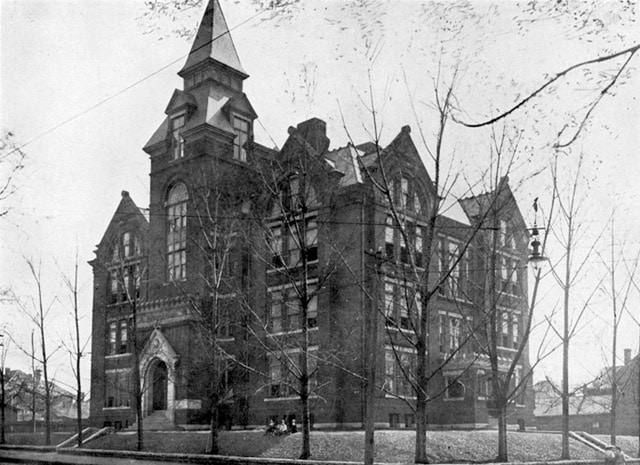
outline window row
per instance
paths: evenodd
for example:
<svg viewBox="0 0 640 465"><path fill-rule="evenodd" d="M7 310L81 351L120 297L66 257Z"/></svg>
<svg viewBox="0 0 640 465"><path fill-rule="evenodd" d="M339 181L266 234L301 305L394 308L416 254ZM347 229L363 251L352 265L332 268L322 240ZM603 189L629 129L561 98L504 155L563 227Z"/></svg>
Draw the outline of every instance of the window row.
<svg viewBox="0 0 640 465"><path fill-rule="evenodd" d="M469 256L469 248L465 250L462 243L451 238L437 237L436 249L438 272L441 277L447 276L440 286L438 290L439 295L460 300L470 300L472 273Z"/></svg>
<svg viewBox="0 0 640 465"><path fill-rule="evenodd" d="M384 291L384 307L385 323L387 327L398 328L404 330L411 330L419 327L419 323L421 316L421 292L413 287L392 282L386 280Z"/></svg>
<svg viewBox="0 0 640 465"><path fill-rule="evenodd" d="M104 407L130 407L131 387L131 381L130 370L126 369L119 369L117 370L109 370L105 372L104 395Z"/></svg>
<svg viewBox="0 0 640 465"><path fill-rule="evenodd" d="M476 394L479 399L488 399L492 398L494 392L493 383L491 372L486 372L482 370L478 370L476 373ZM522 373L520 368L516 368L514 371L510 381L509 388L510 394L515 391L514 399L516 404L521 405L525 403L525 386L520 386L522 379Z"/></svg>
<svg viewBox="0 0 640 465"><path fill-rule="evenodd" d="M167 263L167 276L170 281L179 281L186 279L186 246L187 224L187 206L188 194L186 186L182 183L177 183L170 191L167 199L166 214L166 241Z"/></svg>
<svg viewBox="0 0 640 465"><path fill-rule="evenodd" d="M520 317L518 314L505 311L501 315L500 319L501 323L500 339L498 343L501 347L513 349L518 349L520 341Z"/></svg>
<svg viewBox="0 0 640 465"><path fill-rule="evenodd" d="M233 149L233 159L246 162L247 158L247 153L245 145L250 139L251 131L251 121L234 114L232 116L232 124L235 135ZM169 135L171 159L175 161L184 158L185 154L185 141L183 135L187 116L185 112L174 115L170 120L170 135Z"/></svg>
<svg viewBox="0 0 640 465"><path fill-rule="evenodd" d="M440 314L438 318L438 331L439 351L443 354L451 354L460 349L466 338L465 336L468 330L468 320L457 314Z"/></svg>
<svg viewBox="0 0 640 465"><path fill-rule="evenodd" d="M391 198L396 209L411 213L417 216L423 214L423 208L417 187L413 181L406 177L400 177L400 178L389 181L388 186Z"/></svg>
<svg viewBox="0 0 640 465"><path fill-rule="evenodd" d="M278 195L274 198L271 210L271 218L280 217L289 214L301 214L303 211L308 212L317 209L320 205L315 191L307 177L291 176L280 184Z"/></svg>
<svg viewBox="0 0 640 465"><path fill-rule="evenodd" d="M138 263L127 266L111 269L109 273L109 303L113 304L121 302L127 302L141 298L141 281L142 281L140 265Z"/></svg>
<svg viewBox="0 0 640 465"><path fill-rule="evenodd" d="M110 322L108 326L107 341L107 355L113 355L129 353L129 321L123 318L122 320Z"/></svg>
<svg viewBox="0 0 640 465"><path fill-rule="evenodd" d="M302 364L304 353L298 350L291 350L278 355L273 355L269 356L269 370L270 382L268 394L271 398L288 397L297 395L300 387L300 381ZM309 350L307 354L307 372L310 377L309 382L309 393L313 392L317 385L317 367L318 353L316 347Z"/></svg>
<svg viewBox="0 0 640 465"><path fill-rule="evenodd" d="M414 350L397 347L395 348L387 346L385 349L385 391L390 394L402 397L412 397L416 395L411 382L415 380L415 376L417 364L417 356Z"/></svg>
<svg viewBox="0 0 640 465"><path fill-rule="evenodd" d="M425 229L414 221L406 220L402 225L398 225L396 220L392 216L388 216L386 221L385 230L385 251L387 259L395 262L398 261L405 264L409 264L413 263L418 267L422 267L424 262L423 236L425 237Z"/></svg>
<svg viewBox="0 0 640 465"><path fill-rule="evenodd" d="M302 329L302 323L303 325L301 300L293 287L285 290L273 290L269 292L270 300L269 324L271 333L291 332ZM307 328L313 328L317 326L317 318L318 314L317 303L317 297L313 296L309 301L307 305L307 316L306 320Z"/></svg>
<svg viewBox="0 0 640 465"><path fill-rule="evenodd" d="M496 257L496 265L499 269L499 280L501 293L505 293L513 295L521 295L522 291L519 280L519 271L520 261L508 256L500 255Z"/></svg>
<svg viewBox="0 0 640 465"><path fill-rule="evenodd" d="M224 339L234 337L234 329L237 325L238 321L235 317L236 313L234 311L239 304L233 294L218 295L216 303L212 299L201 305L200 313L204 320L211 323L216 330L218 337Z"/></svg>
<svg viewBox="0 0 640 465"><path fill-rule="evenodd" d="M494 392L493 379L491 373L483 370L478 370L475 375L475 391L474 393L473 378L471 380L470 390L465 383L470 381L467 378L460 375L453 375L445 376L445 399L462 399L468 394L474 395L478 400L488 400L492 398ZM514 372L510 380L509 389L509 394L515 393L513 398L518 405L524 404L524 396L525 388L519 386L522 378L521 373L521 369L517 368Z"/></svg>
<svg viewBox="0 0 640 465"><path fill-rule="evenodd" d="M130 258L139 256L141 253L141 243L138 235L132 232L124 232L113 245L111 253L111 258L112 262L119 262L122 260L126 260Z"/></svg>
<svg viewBox="0 0 640 465"><path fill-rule="evenodd" d="M516 251L517 246L517 242L515 233L512 227L508 221L504 220L500 220L499 225L499 235L498 242L501 247L509 248Z"/></svg>
<svg viewBox="0 0 640 465"><path fill-rule="evenodd" d="M296 220L285 220L284 224L279 225L271 228L267 239L272 256L272 265L276 268L280 268L285 266L294 267L302 265L303 253L305 254L307 263L318 260L318 228L316 218L308 218Z"/></svg>
<svg viewBox="0 0 640 465"><path fill-rule="evenodd" d="M185 89L188 89L208 79L211 79L219 83L221 83L231 87L239 91L241 90L241 81L237 78L235 78L228 73L211 67L197 70L185 78Z"/></svg>

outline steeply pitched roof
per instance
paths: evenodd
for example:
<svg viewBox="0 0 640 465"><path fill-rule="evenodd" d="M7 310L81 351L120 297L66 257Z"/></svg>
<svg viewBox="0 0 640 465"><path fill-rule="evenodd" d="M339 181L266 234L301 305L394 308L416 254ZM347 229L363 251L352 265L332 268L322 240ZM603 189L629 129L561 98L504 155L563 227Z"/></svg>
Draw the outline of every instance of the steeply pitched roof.
<svg viewBox="0 0 640 465"><path fill-rule="evenodd" d="M122 198L108 226L106 231L98 245L99 248L110 241L114 232L118 230L120 222L133 220L138 222L144 230L143 233L145 233L148 226L148 220L142 210L134 202L127 191L122 191Z"/></svg>
<svg viewBox="0 0 640 465"><path fill-rule="evenodd" d="M324 157L330 162L334 169L343 175L340 180L340 186L342 187L354 184L361 184L363 179L358 160L358 157L362 157L363 153L350 144L345 147L340 148L327 153Z"/></svg>
<svg viewBox="0 0 640 465"><path fill-rule="evenodd" d="M185 71L197 64L206 61L210 58L231 68L237 71L246 77L247 75L241 64L222 11L219 4L218 0L209 0L209 1L189 55L185 64L180 73Z"/></svg>
<svg viewBox="0 0 640 465"><path fill-rule="evenodd" d="M490 208L496 208L497 211L509 214L512 221L520 228L526 228L526 224L511 189L508 176L502 176L496 189L478 195L465 198L459 200L460 205L470 220L477 220L488 212ZM484 221L490 221L486 217Z"/></svg>

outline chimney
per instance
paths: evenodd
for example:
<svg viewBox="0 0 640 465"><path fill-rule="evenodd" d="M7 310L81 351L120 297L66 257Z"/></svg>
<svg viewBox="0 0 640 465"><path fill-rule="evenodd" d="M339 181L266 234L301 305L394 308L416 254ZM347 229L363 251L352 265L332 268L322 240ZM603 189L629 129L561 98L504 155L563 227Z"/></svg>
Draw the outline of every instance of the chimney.
<svg viewBox="0 0 640 465"><path fill-rule="evenodd" d="M627 348L625 349L624 350L624 364L625 366L629 364L631 360L631 349Z"/></svg>
<svg viewBox="0 0 640 465"><path fill-rule="evenodd" d="M318 155L326 152L330 145L330 141L326 134L326 124L323 120L316 118L312 118L308 120L300 123L297 126L298 131L303 138L316 150Z"/></svg>

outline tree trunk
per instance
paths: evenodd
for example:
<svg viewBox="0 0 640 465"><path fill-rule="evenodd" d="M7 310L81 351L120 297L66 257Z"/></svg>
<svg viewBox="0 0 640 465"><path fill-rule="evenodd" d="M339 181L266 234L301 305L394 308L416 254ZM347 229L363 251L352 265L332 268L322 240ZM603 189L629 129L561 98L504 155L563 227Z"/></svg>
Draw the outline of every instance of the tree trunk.
<svg viewBox="0 0 640 465"><path fill-rule="evenodd" d="M137 308L135 302L131 302L132 308L132 317L130 333L131 337L132 361L132 390L134 399L137 425L137 432L136 451L142 451L144 447L143 434L142 390L139 363L139 356L137 334Z"/></svg>
<svg viewBox="0 0 640 465"><path fill-rule="evenodd" d="M506 401L501 398L498 402L498 451L497 462L508 462L508 453L507 430L507 408Z"/></svg>
<svg viewBox="0 0 640 465"><path fill-rule="evenodd" d="M377 342L378 324L378 299L384 298L373 290L374 298L368 314L365 318L366 331L364 337L365 356L367 361L367 369L365 383L365 417L364 421L365 435L364 465L373 465L374 461L375 447L375 420L376 398L376 386L377 358L378 346ZM382 256L377 253L375 266L376 268L376 275L374 286L379 289L383 289L381 277Z"/></svg>
<svg viewBox="0 0 640 465"><path fill-rule="evenodd" d="M4 363L0 368L3 371L0 373L1 393L1 415L0 436L0 444L5 444L5 384L5 380Z"/></svg>
<svg viewBox="0 0 640 465"><path fill-rule="evenodd" d="M301 391L302 422L302 450L299 458L302 460L306 460L311 457L310 444L310 420L308 384L308 380L302 382Z"/></svg>
<svg viewBox="0 0 640 465"><path fill-rule="evenodd" d="M636 398L636 402L638 418L638 457L640 457L640 353L639 352L636 358L637 381L636 379L637 385L636 387L637 391ZM639 339L640 337L640 327L639 329Z"/></svg>
<svg viewBox="0 0 640 465"><path fill-rule="evenodd" d="M427 455L426 433L427 431L426 424L427 426L426 408L427 404L425 394L419 391L417 394L416 413L416 431L415 454L414 462L425 464L429 463Z"/></svg>
<svg viewBox="0 0 640 465"><path fill-rule="evenodd" d="M78 257L76 251L76 258L73 289L74 310L76 349L76 370L75 370L77 386L76 387L76 395L77 433L77 447L81 448L83 444L82 431L82 396L81 373L81 356L82 358L81 346L79 322L77 294L78 294Z"/></svg>
<svg viewBox="0 0 640 465"><path fill-rule="evenodd" d="M612 216L611 225L611 282L612 294L613 316L612 358L611 373L611 386L612 390L611 394L610 427L610 440L612 445L616 445L616 419L618 395L617 372L617 362L616 358L617 346L617 336L618 318L615 279L615 271L614 240L614 219Z"/></svg>
<svg viewBox="0 0 640 465"><path fill-rule="evenodd" d="M208 440L206 452L208 454L219 454L218 441L218 399L216 395L212 400L211 411L211 416Z"/></svg>

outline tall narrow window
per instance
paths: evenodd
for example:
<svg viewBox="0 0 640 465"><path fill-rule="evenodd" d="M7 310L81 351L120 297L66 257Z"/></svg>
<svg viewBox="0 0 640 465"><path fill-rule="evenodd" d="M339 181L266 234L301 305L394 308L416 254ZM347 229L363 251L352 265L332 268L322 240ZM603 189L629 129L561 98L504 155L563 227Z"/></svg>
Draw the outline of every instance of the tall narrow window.
<svg viewBox="0 0 640 465"><path fill-rule="evenodd" d="M507 222L504 220L500 220L499 225L500 230L499 243L500 246L506 246L507 244Z"/></svg>
<svg viewBox="0 0 640 465"><path fill-rule="evenodd" d="M271 229L270 234L268 238L269 246L271 250L272 254L272 265L277 268L284 266L283 253L283 243L282 230L280 226Z"/></svg>
<svg viewBox="0 0 640 465"><path fill-rule="evenodd" d="M385 229L385 248L386 258L393 261L395 253L394 248L394 220L391 216L387 216L386 220Z"/></svg>
<svg viewBox="0 0 640 465"><path fill-rule="evenodd" d="M183 183L178 183L170 190L167 202L166 210L167 226L167 268L169 280L182 280L186 278L186 220L188 193L186 187Z"/></svg>
<svg viewBox="0 0 640 465"><path fill-rule="evenodd" d="M461 324L462 320L459 318L451 317L449 321L450 329L449 349L453 352L459 348L461 343Z"/></svg>
<svg viewBox="0 0 640 465"><path fill-rule="evenodd" d="M271 297L270 314L270 325L272 333L278 333L282 331L282 291L272 291L270 297Z"/></svg>
<svg viewBox="0 0 640 465"><path fill-rule="evenodd" d="M172 158L176 160L184 157L184 140L181 133L183 128L185 124L185 115L180 115L171 119L171 144Z"/></svg>
<svg viewBox="0 0 640 465"><path fill-rule="evenodd" d="M409 180L405 178L401 178L401 208L409 210L412 210L413 205L412 204L412 196L410 191L410 187Z"/></svg>
<svg viewBox="0 0 640 465"><path fill-rule="evenodd" d="M131 233L127 232L125 232L122 237L123 245L123 253L124 257L128 257L132 256L132 252L131 241L132 240Z"/></svg>
<svg viewBox="0 0 640 465"><path fill-rule="evenodd" d="M119 348L118 353L126 353L128 350L128 322L125 320L120 320L120 327Z"/></svg>
<svg viewBox="0 0 640 465"><path fill-rule="evenodd" d="M512 346L514 349L518 349L519 345L519 322L518 315L514 314L512 316L512 329L511 327L512 335Z"/></svg>
<svg viewBox="0 0 640 465"><path fill-rule="evenodd" d="M246 150L244 146L249 139L250 125L250 121L234 116L233 121L234 130L236 134L234 142L234 159L241 161L246 161Z"/></svg>
<svg viewBox="0 0 640 465"><path fill-rule="evenodd" d="M449 290L452 297L459 297L459 293L460 273L459 260L457 264L456 261L458 259L459 249L459 245L451 241L448 244L448 268L445 272L449 271Z"/></svg>
<svg viewBox="0 0 640 465"><path fill-rule="evenodd" d="M114 354L116 353L117 331L117 327L116 322L113 322L109 324L108 342L109 344L109 350L108 354Z"/></svg>
<svg viewBox="0 0 640 465"><path fill-rule="evenodd" d="M309 300L307 311L307 327L312 328L317 327L317 296L315 296Z"/></svg>
<svg viewBox="0 0 640 465"><path fill-rule="evenodd" d="M385 306L384 311L386 325L394 327L396 326L395 313L395 287L393 283L386 282L385 285L385 295L384 302Z"/></svg>
<svg viewBox="0 0 640 465"><path fill-rule="evenodd" d="M505 347L510 347L510 336L509 331L510 323L510 315L506 312L505 311L502 315L502 346Z"/></svg>

